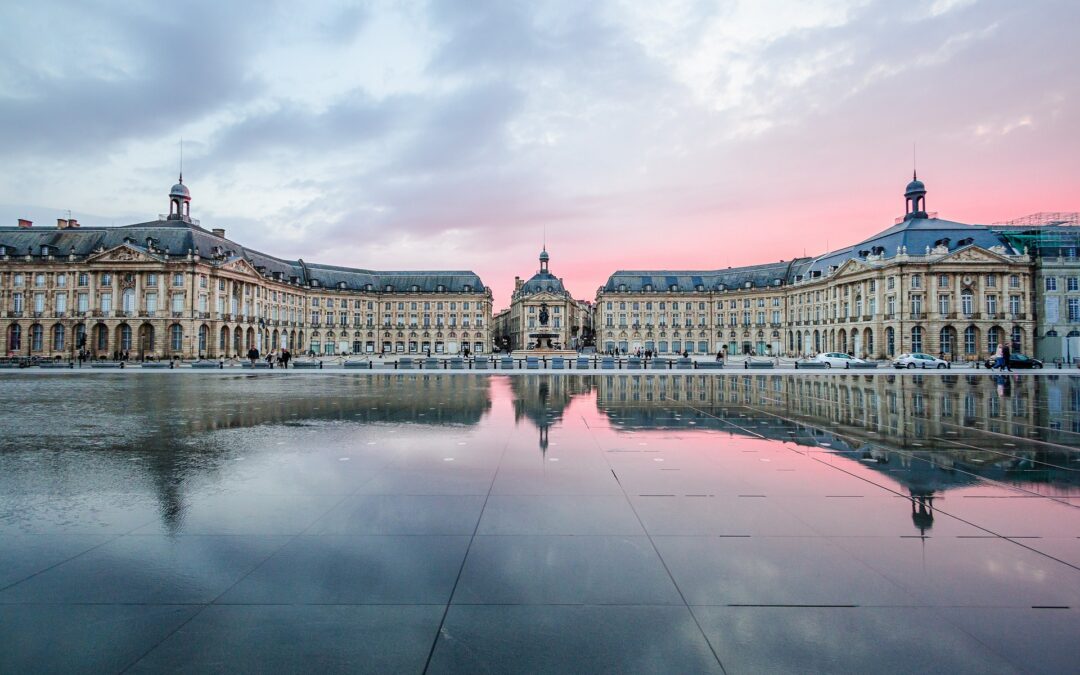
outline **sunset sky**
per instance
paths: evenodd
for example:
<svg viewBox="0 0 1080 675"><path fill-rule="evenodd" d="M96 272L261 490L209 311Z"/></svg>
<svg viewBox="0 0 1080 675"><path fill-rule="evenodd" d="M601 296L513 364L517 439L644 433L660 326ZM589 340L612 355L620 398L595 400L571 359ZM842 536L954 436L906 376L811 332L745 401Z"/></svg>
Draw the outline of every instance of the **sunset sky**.
<svg viewBox="0 0 1080 675"><path fill-rule="evenodd" d="M166 195L176 177L181 136L193 215L246 245L277 256L376 269L472 269L494 290L497 309L506 305L514 276L533 274L545 229L552 269L577 297L589 299L615 269L711 269L822 253L884 229L903 211L902 191L911 174L914 143L929 210L962 222L995 222L1039 211L1080 210L1080 2L1006 0L629 2L379 1L363 3L229 2L9 2L0 4L0 224L25 216L46 227L69 211L85 225L118 225L149 220L168 210Z"/></svg>

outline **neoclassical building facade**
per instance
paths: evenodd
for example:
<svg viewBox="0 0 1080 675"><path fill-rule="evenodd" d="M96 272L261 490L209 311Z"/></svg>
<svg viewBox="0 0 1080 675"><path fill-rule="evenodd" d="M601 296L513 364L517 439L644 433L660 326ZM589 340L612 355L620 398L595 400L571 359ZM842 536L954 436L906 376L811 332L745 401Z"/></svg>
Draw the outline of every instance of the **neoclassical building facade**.
<svg viewBox="0 0 1080 675"><path fill-rule="evenodd" d="M527 280L516 277L509 308L498 313L495 318L495 338L501 348L515 350L535 348L537 340L529 334L546 333L552 337L543 339L543 346L558 349L577 349L592 331L592 312L589 304L574 299L561 280L549 270L550 256L545 245L539 256L539 270Z"/></svg>
<svg viewBox="0 0 1080 675"><path fill-rule="evenodd" d="M837 350L880 360L906 352L942 353L951 360L978 360L994 352L999 344L1011 344L1016 351L1032 350L1036 327L1035 259L1027 250L1016 250L1003 235L989 227L943 220L925 209L925 185L915 177L907 186L905 215L889 228L857 244L817 257L714 271L618 271L597 291L595 320L598 347L604 350L706 353L750 354L795 357Z"/></svg>
<svg viewBox="0 0 1080 675"><path fill-rule="evenodd" d="M287 260L248 249L227 238L223 229L205 230L190 214L191 195L181 179L169 192L170 212L159 220L119 227L83 227L76 220L59 219L56 228L35 226L20 219L18 227L0 227L0 353L6 356L71 357L81 352L97 357L164 358L209 358L242 356L254 347L262 353L288 347L293 353L340 354L487 352L490 344L491 292L473 271L374 271Z"/></svg>

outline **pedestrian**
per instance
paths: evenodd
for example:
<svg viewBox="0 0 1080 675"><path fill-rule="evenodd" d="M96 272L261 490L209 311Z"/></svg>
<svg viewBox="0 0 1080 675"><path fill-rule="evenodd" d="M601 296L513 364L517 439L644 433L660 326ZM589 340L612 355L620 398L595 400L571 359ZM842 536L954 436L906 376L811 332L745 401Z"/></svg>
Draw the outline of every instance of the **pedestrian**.
<svg viewBox="0 0 1080 675"><path fill-rule="evenodd" d="M254 366L259 357L259 351L255 347L251 347L247 354L249 360L252 366Z"/></svg>
<svg viewBox="0 0 1080 675"><path fill-rule="evenodd" d="M992 369L999 370L1003 370L1003 350L1002 345L998 344L997 348L993 357Z"/></svg>
<svg viewBox="0 0 1080 675"><path fill-rule="evenodd" d="M1011 348L1007 344L1000 347L999 348L1002 354L1002 365L1003 369L1009 371L1007 372L1012 372L1010 359L1011 357Z"/></svg>
<svg viewBox="0 0 1080 675"><path fill-rule="evenodd" d="M718 362L722 362L722 350L718 350L715 361L716 360Z"/></svg>
<svg viewBox="0 0 1080 675"><path fill-rule="evenodd" d="M291 358L291 354L288 349L283 349L282 356L283 368L288 369L288 363Z"/></svg>

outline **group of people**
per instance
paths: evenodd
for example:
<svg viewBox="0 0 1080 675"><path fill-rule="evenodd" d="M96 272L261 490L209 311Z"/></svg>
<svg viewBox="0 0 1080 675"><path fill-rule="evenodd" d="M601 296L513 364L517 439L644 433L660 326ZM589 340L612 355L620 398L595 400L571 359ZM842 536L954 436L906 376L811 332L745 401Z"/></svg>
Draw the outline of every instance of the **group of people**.
<svg viewBox="0 0 1080 675"><path fill-rule="evenodd" d="M292 357L288 349L284 348L278 350L272 350L264 356L266 363L272 366L276 365L281 368L287 368L288 364ZM260 358L260 354L257 348L253 347L248 351L247 356L253 366Z"/></svg>

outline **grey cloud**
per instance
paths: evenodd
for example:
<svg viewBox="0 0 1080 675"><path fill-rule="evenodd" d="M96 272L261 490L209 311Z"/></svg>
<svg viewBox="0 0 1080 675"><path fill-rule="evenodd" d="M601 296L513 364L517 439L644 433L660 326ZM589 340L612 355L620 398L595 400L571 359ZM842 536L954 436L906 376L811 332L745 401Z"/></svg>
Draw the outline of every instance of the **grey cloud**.
<svg viewBox="0 0 1080 675"><path fill-rule="evenodd" d="M261 89L259 79L247 73L246 60L249 43L240 27L253 22L242 12L208 4L191 6L186 12L143 13L139 8L109 7L116 19L109 24L119 38L110 48L123 53L131 66L130 72L89 73L51 72L8 52L14 80L20 83L19 94L0 98L0 142L8 154L49 153L60 155L98 150L127 139L168 134L171 128L199 119L231 102L249 98ZM93 13L93 6L84 6L63 16L57 9L52 21L79 22L82 12ZM78 52L79 44L55 44L55 48Z"/></svg>
<svg viewBox="0 0 1080 675"><path fill-rule="evenodd" d="M413 115L412 110L416 102L413 97L393 97L377 102L362 91L353 91L324 110L314 112L293 102L285 102L271 111L253 113L221 129L211 144L209 161L233 162L256 159L272 151L284 151L305 154L343 148L381 137L395 130Z"/></svg>

